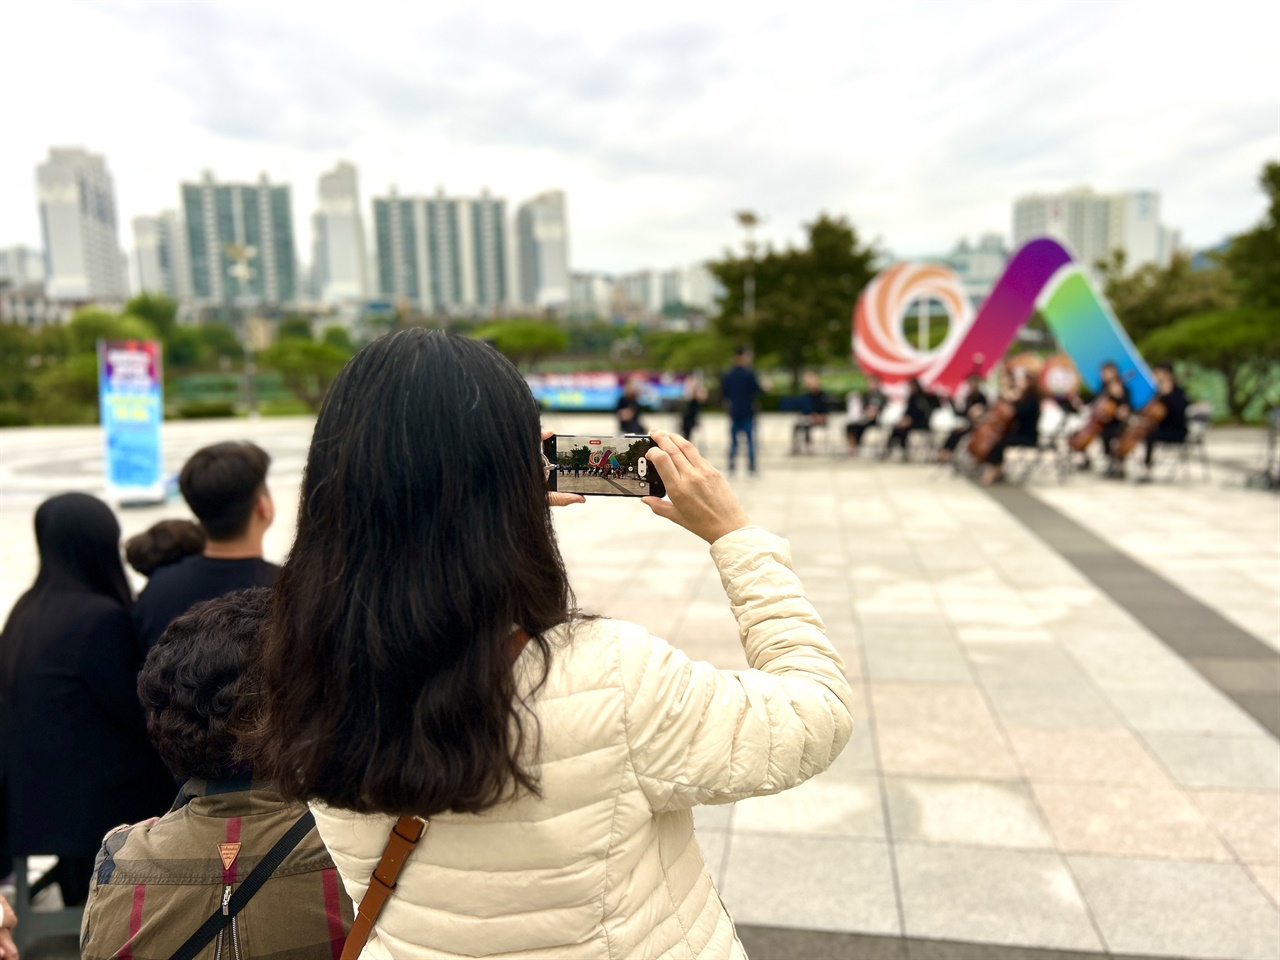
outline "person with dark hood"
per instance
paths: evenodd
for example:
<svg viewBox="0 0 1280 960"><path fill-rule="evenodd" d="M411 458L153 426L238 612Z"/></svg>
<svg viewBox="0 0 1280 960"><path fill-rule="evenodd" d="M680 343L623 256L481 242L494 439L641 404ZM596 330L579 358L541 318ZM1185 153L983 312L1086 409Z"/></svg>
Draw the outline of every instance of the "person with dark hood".
<svg viewBox="0 0 1280 960"><path fill-rule="evenodd" d="M142 656L130 615L131 596L120 555L118 522L108 506L92 496L73 492L48 499L37 509L34 526L41 564L34 585L17 601L0 636L0 742L6 779L12 848L15 856L56 855L59 859L52 875L67 905L84 904L95 855L104 833L115 825L165 813L175 796L175 783L149 740L136 686Z"/></svg>

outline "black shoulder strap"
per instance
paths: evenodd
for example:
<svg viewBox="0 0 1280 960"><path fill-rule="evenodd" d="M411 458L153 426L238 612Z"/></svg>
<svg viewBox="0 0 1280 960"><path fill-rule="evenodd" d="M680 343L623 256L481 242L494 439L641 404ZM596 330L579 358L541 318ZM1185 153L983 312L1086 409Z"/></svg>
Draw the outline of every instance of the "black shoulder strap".
<svg viewBox="0 0 1280 960"><path fill-rule="evenodd" d="M226 914L220 906L173 954L170 960L192 960L243 908L304 837L314 828L315 822L312 814L308 809L272 847L241 884L230 899Z"/></svg>

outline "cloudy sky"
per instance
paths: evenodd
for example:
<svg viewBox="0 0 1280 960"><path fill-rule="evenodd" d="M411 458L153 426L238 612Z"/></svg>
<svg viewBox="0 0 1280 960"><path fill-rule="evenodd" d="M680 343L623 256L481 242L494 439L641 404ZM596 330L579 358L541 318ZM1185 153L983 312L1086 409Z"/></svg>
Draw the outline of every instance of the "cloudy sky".
<svg viewBox="0 0 1280 960"><path fill-rule="evenodd" d="M1021 193L1087 184L1099 190L1157 189L1164 221L1193 246L1205 246L1255 223L1264 206L1255 181L1263 162L1280 157L1280 3L1031 3L789 2L764 4L679 2L601 3L272 3L22 3L7 9L0 87L5 91L0 159L0 245L40 242L33 171L50 145L82 145L105 155L116 186L123 244L130 245L129 218L177 205L179 183L210 169L221 179L270 178L292 184L301 259L310 260L309 227L317 175L341 158L358 164L364 200L396 184L401 193L493 191L515 203L551 186L568 191L573 268L613 271L679 265L714 255L740 238L731 212L752 207L765 219L764 237L786 243L820 210L848 215L863 236L900 255L946 251L961 236L1010 231L1011 201Z"/></svg>

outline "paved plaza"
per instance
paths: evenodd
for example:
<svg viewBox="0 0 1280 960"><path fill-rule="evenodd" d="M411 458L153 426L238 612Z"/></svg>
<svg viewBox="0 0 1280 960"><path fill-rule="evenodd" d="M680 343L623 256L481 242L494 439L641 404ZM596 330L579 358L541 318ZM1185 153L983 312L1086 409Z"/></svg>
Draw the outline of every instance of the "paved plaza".
<svg viewBox="0 0 1280 960"><path fill-rule="evenodd" d="M828 773L782 795L697 810L698 835L707 861L752 958L1133 957L1278 958L1280 943L1280 497L1244 488L1242 471L1262 444L1257 432L1209 434L1212 475L1191 470L1148 487L1035 469L1022 484L984 490L943 468L838 456L787 457L789 417L764 418L762 477L734 481L752 520L790 539L796 566L858 693L854 738ZM697 657L729 669L745 666L735 627L704 544L628 499L602 498L556 512L557 525L579 603L587 611L637 621ZM67 489L101 490L101 441L94 429L0 430L0 610L6 611L35 573L30 516L42 497ZM247 436L269 450L279 519L267 538L268 558L281 561L287 551L310 423L301 419L166 424L166 460L173 471L198 445ZM120 512L126 536L186 508L177 502ZM547 416L545 425L568 433L609 432L612 418ZM705 446L722 461L727 431L722 418L708 417Z"/></svg>

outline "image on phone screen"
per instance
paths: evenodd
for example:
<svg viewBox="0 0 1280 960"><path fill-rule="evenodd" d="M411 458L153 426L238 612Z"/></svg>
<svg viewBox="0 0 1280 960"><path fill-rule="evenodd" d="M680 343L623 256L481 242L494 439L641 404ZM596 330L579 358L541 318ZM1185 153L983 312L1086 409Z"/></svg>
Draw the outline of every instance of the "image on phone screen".
<svg viewBox="0 0 1280 960"><path fill-rule="evenodd" d="M551 491L590 495L638 497L665 495L665 489L657 472L648 462L647 452L657 444L648 436L588 436L556 435L544 441L544 454L547 460L548 486Z"/></svg>

